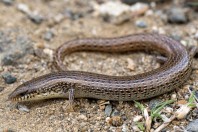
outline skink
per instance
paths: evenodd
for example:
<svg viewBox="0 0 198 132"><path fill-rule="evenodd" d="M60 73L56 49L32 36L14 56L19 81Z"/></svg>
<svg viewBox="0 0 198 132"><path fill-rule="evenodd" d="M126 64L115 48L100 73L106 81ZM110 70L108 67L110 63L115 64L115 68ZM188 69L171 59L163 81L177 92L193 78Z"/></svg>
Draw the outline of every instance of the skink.
<svg viewBox="0 0 198 132"><path fill-rule="evenodd" d="M192 58L186 48L178 42L166 36L157 34L135 34L137 35L132 35L114 38L96 38L80 39L69 41L62 45L55 51L54 60L56 66L61 72L47 74L31 80L26 82L18 87L9 95L9 99L15 101L26 101L46 99L53 98L68 98L71 100L74 98L91 98L109 100L113 100L126 101L147 99L153 97L163 94L167 92L171 91L180 86L188 79L190 75L192 70L191 65ZM166 57L165 63L157 69L144 73L132 76L110 76L106 75L87 72L77 71L67 71L66 67L63 63L64 57L66 54L70 54L79 51L91 51L117 53L123 53L131 51L155 51L159 52L162 56Z"/></svg>

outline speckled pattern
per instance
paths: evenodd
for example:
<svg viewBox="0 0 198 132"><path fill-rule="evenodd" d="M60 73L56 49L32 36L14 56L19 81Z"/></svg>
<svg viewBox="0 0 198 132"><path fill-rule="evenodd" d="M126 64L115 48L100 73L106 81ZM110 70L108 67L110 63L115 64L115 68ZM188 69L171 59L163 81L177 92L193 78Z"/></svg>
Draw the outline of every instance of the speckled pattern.
<svg viewBox="0 0 198 132"><path fill-rule="evenodd" d="M31 131L66 131L120 131L124 129L130 131L132 130L133 118L137 115L141 115L141 112L134 106L133 102L111 102L114 109L118 110L123 120L123 125L119 127L113 127L106 122L106 116L103 108L100 107L98 100L84 99L79 99L75 100L75 112L68 112L68 107L69 101L64 99L54 99L31 103L22 103L29 108L30 112L29 113L18 110L13 103L7 100L8 95L19 85L26 81L44 74L49 73L56 70L52 67L51 52L66 41L77 38L98 37L114 37L136 33L157 32L165 34L169 36L180 36L182 44L186 46L197 45L197 40L193 37L197 31L198 19L192 19L189 23L181 25L176 24L172 25L165 23L156 13L152 14L152 13L142 16L134 17L129 21L120 25L116 25L103 21L102 18L91 12L90 9L89 0L83 1L84 2L73 0L73 1L37 0L33 1L15 0L12 6L7 6L0 2L0 31L9 32L9 36L14 42L17 36L21 35L26 36L31 40L34 48L34 54L28 54L19 60L17 65L5 66L0 65L0 73L9 72L17 78L17 82L13 84L6 84L2 78L0 78L0 86L5 88L0 93L0 131L5 130L11 130L24 132ZM132 75L145 72L160 67L154 56L142 53L118 55L110 54L80 52L82 53L75 53L66 56L65 61L68 65L68 70L80 70L106 74L109 75ZM189 79L185 84L185 86L180 88L177 92L172 92L156 98L164 101L170 99L172 94L176 94L177 100L184 100L189 94L187 88L191 84L195 89L198 84L198 78L197 73L198 61L193 58L193 66L194 70ZM36 10L45 17L41 24L36 24L29 19L26 15L17 9L17 4L23 3L29 6L32 11ZM74 20L67 17L58 22L54 21L54 17L65 12L67 9L71 9L78 13L83 13L85 16ZM185 119L183 120L176 120L169 125L166 130L174 131L174 126L186 126L190 119ZM49 41L43 40L43 34L50 29L54 32L54 37ZM135 26L135 21L140 19L147 22L147 28L139 28ZM156 10L161 10L163 8L171 6L166 4L160 6L160 9L156 7ZM189 118L191 119L196 117L191 113ZM175 109L176 101L171 107ZM147 101L143 101L142 103L147 104L149 100Z"/></svg>

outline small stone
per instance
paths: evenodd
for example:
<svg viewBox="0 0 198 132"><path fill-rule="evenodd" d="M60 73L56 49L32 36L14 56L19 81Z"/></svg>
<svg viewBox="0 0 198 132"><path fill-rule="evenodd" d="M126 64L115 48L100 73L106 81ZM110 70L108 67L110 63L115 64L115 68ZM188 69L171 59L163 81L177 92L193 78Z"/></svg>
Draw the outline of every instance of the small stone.
<svg viewBox="0 0 198 132"><path fill-rule="evenodd" d="M136 26L140 28L146 28L147 27L147 23L146 22L141 20L137 20L135 23Z"/></svg>
<svg viewBox="0 0 198 132"><path fill-rule="evenodd" d="M182 45L187 46L187 41L183 40L180 41Z"/></svg>
<svg viewBox="0 0 198 132"><path fill-rule="evenodd" d="M52 60L53 62L53 50L49 49L44 49L43 51L47 56L48 54L48 56L51 62Z"/></svg>
<svg viewBox="0 0 198 132"><path fill-rule="evenodd" d="M106 106L105 109L105 115L108 117L110 117L112 112L112 105L110 104Z"/></svg>
<svg viewBox="0 0 198 132"><path fill-rule="evenodd" d="M127 68L133 71L135 70L135 62L131 59L128 58L127 61L128 65L127 63Z"/></svg>
<svg viewBox="0 0 198 132"><path fill-rule="evenodd" d="M168 113L173 113L173 108L169 107L165 107L165 112Z"/></svg>
<svg viewBox="0 0 198 132"><path fill-rule="evenodd" d="M166 31L161 27L153 26L152 28L153 32L161 34L166 34Z"/></svg>
<svg viewBox="0 0 198 132"><path fill-rule="evenodd" d="M188 100L189 99L189 95L187 93L184 97L185 100Z"/></svg>
<svg viewBox="0 0 198 132"><path fill-rule="evenodd" d="M172 100L176 100L177 99L177 95L176 94L172 94L171 97Z"/></svg>
<svg viewBox="0 0 198 132"><path fill-rule="evenodd" d="M37 24L39 24L44 20L43 16L42 16L36 11L32 12L29 7L25 4L20 3L20 4L17 5L17 9L24 13L28 16L29 19L31 19L31 21Z"/></svg>
<svg viewBox="0 0 198 132"><path fill-rule="evenodd" d="M99 15L103 17L103 20L107 22L111 22L112 24L119 25L124 23L125 22L129 21L131 17L130 8L130 6L124 4L118 1L116 2L109 1L107 2L106 2L100 5L96 5L95 8L95 9L98 13ZM117 8L118 7L120 8Z"/></svg>
<svg viewBox="0 0 198 132"><path fill-rule="evenodd" d="M12 5L14 2L14 0L2 0L3 3L7 5Z"/></svg>
<svg viewBox="0 0 198 132"><path fill-rule="evenodd" d="M111 115L114 116L119 116L120 114L120 112L116 109L114 109Z"/></svg>
<svg viewBox="0 0 198 132"><path fill-rule="evenodd" d="M47 31L44 35L44 37L43 37L46 41L50 41L54 36L54 33L51 31Z"/></svg>
<svg viewBox="0 0 198 132"><path fill-rule="evenodd" d="M160 99L152 99L149 103L149 109L153 109L155 107L160 103L163 101Z"/></svg>
<svg viewBox="0 0 198 132"><path fill-rule="evenodd" d="M189 132L198 132L198 119L195 120L191 122L187 125L186 130Z"/></svg>
<svg viewBox="0 0 198 132"><path fill-rule="evenodd" d="M80 119L86 121L87 119L88 118L84 115L82 114L77 117Z"/></svg>
<svg viewBox="0 0 198 132"><path fill-rule="evenodd" d="M133 120L134 122L138 122L143 119L143 116L138 115L134 117Z"/></svg>
<svg viewBox="0 0 198 132"><path fill-rule="evenodd" d="M125 124L123 124L122 128L122 132L128 132L129 130L128 126Z"/></svg>
<svg viewBox="0 0 198 132"><path fill-rule="evenodd" d="M54 21L57 23L60 23L64 18L63 14L59 14L54 17Z"/></svg>
<svg viewBox="0 0 198 132"><path fill-rule="evenodd" d="M68 18L72 20L76 20L83 17L85 15L81 12L75 12L69 9L67 9L64 11L64 15Z"/></svg>
<svg viewBox="0 0 198 132"><path fill-rule="evenodd" d="M37 24L41 24L44 19L43 16L39 15L41 14L35 13L33 14L28 15L28 16L32 21L33 22Z"/></svg>
<svg viewBox="0 0 198 132"><path fill-rule="evenodd" d="M21 3L17 5L17 9L22 12L26 14L30 14L30 10L29 7L25 4Z"/></svg>
<svg viewBox="0 0 198 132"><path fill-rule="evenodd" d="M106 19L104 16L104 21L111 22L111 23L116 25L120 25L130 20L131 16L129 13L123 13L123 14L117 17L109 17L109 19ZM107 17L108 17L108 16L107 15Z"/></svg>
<svg viewBox="0 0 198 132"><path fill-rule="evenodd" d="M171 23L175 23L180 24L189 22L188 21L188 20L186 12L183 8L175 7L173 7L167 11L168 18L168 22Z"/></svg>
<svg viewBox="0 0 198 132"><path fill-rule="evenodd" d="M110 118L108 117L106 118L106 122L111 125L113 126L117 126L115 127L120 126L124 123L123 122L120 116L114 116Z"/></svg>
<svg viewBox="0 0 198 132"><path fill-rule="evenodd" d="M3 78L7 84L11 84L15 82L16 82L17 78L13 76L9 73L6 73L2 75Z"/></svg>
<svg viewBox="0 0 198 132"><path fill-rule="evenodd" d="M108 101L102 100L98 100L97 102L99 105L100 110L104 110L105 109L105 105L107 105L111 103Z"/></svg>
<svg viewBox="0 0 198 132"><path fill-rule="evenodd" d="M149 7L149 5L145 3L143 3L137 2L137 3L133 5L130 7L130 11L131 11L133 16L138 16L143 15L148 11Z"/></svg>
<svg viewBox="0 0 198 132"><path fill-rule="evenodd" d="M0 91L1 93L4 89L5 88L0 86Z"/></svg>
<svg viewBox="0 0 198 132"><path fill-rule="evenodd" d="M102 4L99 6L94 7L98 10L98 12L103 15L107 15L116 17L121 15L125 12L128 12L130 10L130 6L120 3L122 2L116 1L118 2L109 1L107 2L106 2ZM118 7L120 8L117 8Z"/></svg>
<svg viewBox="0 0 198 132"><path fill-rule="evenodd" d="M17 109L23 112L29 112L30 111L27 107L27 106L19 104L17 105Z"/></svg>

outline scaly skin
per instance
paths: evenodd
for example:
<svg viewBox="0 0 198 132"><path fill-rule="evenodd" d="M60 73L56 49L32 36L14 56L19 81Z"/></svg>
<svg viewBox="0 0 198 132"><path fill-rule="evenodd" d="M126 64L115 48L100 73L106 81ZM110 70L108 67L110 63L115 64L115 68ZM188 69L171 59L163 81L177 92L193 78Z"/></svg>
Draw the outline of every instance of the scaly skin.
<svg viewBox="0 0 198 132"><path fill-rule="evenodd" d="M160 95L173 90L178 87L182 85L189 77L191 73L191 58L188 52L185 47L178 42L170 38L163 35L153 34L139 34L133 35L120 37L116 38L98 38L81 39L69 41L59 47L56 51L54 56L54 60L57 67L61 71L57 73L51 73L31 80L21 85L9 95L9 100L22 101L27 101L44 99L53 98L67 98L71 97L78 98L90 98L110 100L117 100L126 101L147 99L156 96ZM93 51L106 52L121 53L131 51L141 51L150 51L150 50L158 52L167 58L165 63L160 67L154 70L145 73L132 76L109 76L101 74L92 73L79 71L67 71L66 67L63 63L64 55L79 51ZM73 89L74 95L69 92Z"/></svg>

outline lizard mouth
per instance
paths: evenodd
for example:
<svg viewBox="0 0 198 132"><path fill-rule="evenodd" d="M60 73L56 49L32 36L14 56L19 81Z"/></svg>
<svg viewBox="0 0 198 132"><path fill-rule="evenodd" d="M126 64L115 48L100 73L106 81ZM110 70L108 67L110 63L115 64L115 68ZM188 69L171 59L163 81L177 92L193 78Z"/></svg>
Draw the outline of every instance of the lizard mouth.
<svg viewBox="0 0 198 132"><path fill-rule="evenodd" d="M28 92L25 92L21 93L17 95L13 96L11 93L10 96L9 95L8 99L15 102L19 102L28 101L34 99L37 94L36 92L26 93Z"/></svg>
<svg viewBox="0 0 198 132"><path fill-rule="evenodd" d="M28 91L26 92L24 92L14 96L11 95L13 94L10 95L8 99L15 102L21 102L30 101L34 101L46 99L55 98L63 98L67 96L65 96L66 94L62 91L55 91L49 90L45 91L41 90L36 90L38 91L32 91L28 93Z"/></svg>

